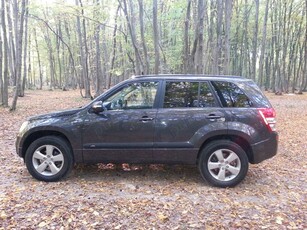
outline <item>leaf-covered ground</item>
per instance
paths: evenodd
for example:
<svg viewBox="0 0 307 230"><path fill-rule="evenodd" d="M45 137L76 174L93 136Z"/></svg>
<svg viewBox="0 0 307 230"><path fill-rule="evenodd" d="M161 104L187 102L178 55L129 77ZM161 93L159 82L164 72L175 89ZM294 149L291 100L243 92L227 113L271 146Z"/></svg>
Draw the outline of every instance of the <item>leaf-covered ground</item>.
<svg viewBox="0 0 307 230"><path fill-rule="evenodd" d="M63 181L55 183L46 183L37 181L31 177L22 161L15 153L15 136L21 124L28 116L83 105L88 101L80 99L78 91L28 91L24 98L19 98L18 110L14 113L10 113L7 109L0 108L0 229L224 229L307 229L307 140L306 136L307 128L307 95L286 95L280 96L268 95L278 114L278 128L280 136L279 152L277 156L258 165L251 165L246 179L237 187L230 189L221 189L212 187L202 180L196 167L152 165L142 166L96 165L88 166L80 165L76 166L68 178Z"/></svg>

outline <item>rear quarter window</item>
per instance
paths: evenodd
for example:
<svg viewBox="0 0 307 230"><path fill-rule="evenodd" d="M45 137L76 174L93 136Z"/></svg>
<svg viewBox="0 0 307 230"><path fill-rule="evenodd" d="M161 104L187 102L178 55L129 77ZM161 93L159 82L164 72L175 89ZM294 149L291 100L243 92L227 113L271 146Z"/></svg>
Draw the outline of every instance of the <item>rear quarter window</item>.
<svg viewBox="0 0 307 230"><path fill-rule="evenodd" d="M244 107L242 108L248 107L252 107L252 103L250 99L239 86L231 82L218 81L214 81L212 82L211 82L224 108L225 107Z"/></svg>
<svg viewBox="0 0 307 230"><path fill-rule="evenodd" d="M249 81L239 84L239 87L243 89L250 99L252 99L253 103L255 107L267 108L271 108L272 107L269 101L258 86L257 86L255 82L251 81Z"/></svg>

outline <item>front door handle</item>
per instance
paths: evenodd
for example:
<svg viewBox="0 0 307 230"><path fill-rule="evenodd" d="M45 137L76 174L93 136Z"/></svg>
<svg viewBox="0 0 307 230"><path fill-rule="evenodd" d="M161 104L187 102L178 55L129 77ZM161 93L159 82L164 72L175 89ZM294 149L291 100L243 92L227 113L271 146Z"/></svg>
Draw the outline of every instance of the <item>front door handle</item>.
<svg viewBox="0 0 307 230"><path fill-rule="evenodd" d="M154 119L152 118L147 116L143 116L140 120L140 121L145 122L151 121Z"/></svg>

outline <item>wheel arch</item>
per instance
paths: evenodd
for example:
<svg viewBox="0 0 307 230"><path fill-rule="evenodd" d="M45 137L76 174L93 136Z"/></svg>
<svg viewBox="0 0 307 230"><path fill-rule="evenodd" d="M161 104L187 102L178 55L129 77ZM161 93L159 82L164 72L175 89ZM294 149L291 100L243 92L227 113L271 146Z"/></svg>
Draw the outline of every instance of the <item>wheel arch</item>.
<svg viewBox="0 0 307 230"><path fill-rule="evenodd" d="M252 149L250 144L247 140L240 136L234 135L216 135L218 136L213 136L209 138L204 141L199 149L198 155L197 156L197 160L196 164L198 164L198 162L201 152L207 144L208 144L213 141L220 140L228 140L233 142L237 144L244 150L247 155L249 163L250 162L251 162L253 158L252 157Z"/></svg>
<svg viewBox="0 0 307 230"><path fill-rule="evenodd" d="M67 136L62 133L58 131L50 130L42 130L31 133L25 140L24 140L22 148L22 155L23 159L25 159L25 155L27 150L33 141L34 141L39 138L49 136L55 136L60 138L67 142L68 145L72 152L73 153L73 148L72 147L70 140L67 137ZM73 160L74 158L74 154L73 154L72 153Z"/></svg>

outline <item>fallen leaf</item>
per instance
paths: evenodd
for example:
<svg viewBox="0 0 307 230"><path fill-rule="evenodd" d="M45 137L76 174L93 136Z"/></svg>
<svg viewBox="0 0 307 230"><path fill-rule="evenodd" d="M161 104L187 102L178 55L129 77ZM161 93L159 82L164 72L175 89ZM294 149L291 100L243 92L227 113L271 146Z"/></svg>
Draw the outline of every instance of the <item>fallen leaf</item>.
<svg viewBox="0 0 307 230"><path fill-rule="evenodd" d="M284 220L282 217L278 216L276 218L276 223L282 225L283 224L283 220Z"/></svg>

